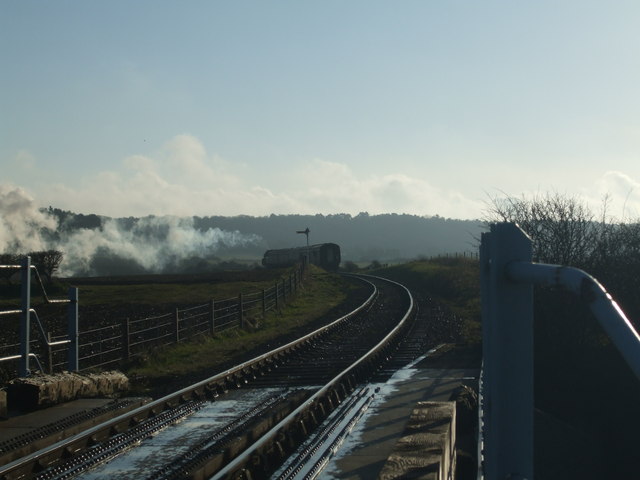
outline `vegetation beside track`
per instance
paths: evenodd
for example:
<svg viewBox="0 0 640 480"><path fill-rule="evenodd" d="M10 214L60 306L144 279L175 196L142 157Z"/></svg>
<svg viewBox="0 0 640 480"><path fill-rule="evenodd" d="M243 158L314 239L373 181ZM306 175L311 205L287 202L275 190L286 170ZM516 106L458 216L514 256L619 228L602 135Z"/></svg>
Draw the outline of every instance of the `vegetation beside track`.
<svg viewBox="0 0 640 480"><path fill-rule="evenodd" d="M416 293L430 297L434 302L447 308L454 315L460 318L462 322L462 341L470 343L481 343L481 328L480 323L481 313L480 298L479 265L478 259L462 258L440 258L425 260L417 260L406 263L373 270L372 274L391 279L403 284Z"/></svg>
<svg viewBox="0 0 640 480"><path fill-rule="evenodd" d="M244 360L251 358L261 351L267 351L323 324L327 321L351 310L351 307L366 297L367 289L361 284L312 266L301 290L278 311L269 312L265 317L247 318L248 328L225 331L212 337L204 336L198 340L155 350L129 366L125 371L132 381L133 393L144 394L161 394L164 386L188 383L210 376Z"/></svg>

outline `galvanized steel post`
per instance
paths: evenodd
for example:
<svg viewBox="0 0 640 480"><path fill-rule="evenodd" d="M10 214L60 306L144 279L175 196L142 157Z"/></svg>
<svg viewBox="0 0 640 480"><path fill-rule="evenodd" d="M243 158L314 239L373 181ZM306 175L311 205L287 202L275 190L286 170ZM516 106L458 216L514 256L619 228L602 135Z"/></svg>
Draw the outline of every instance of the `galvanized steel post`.
<svg viewBox="0 0 640 480"><path fill-rule="evenodd" d="M31 291L31 258L27 256L22 260L21 267L21 303L22 309L20 329L20 352L21 358L18 372L20 377L27 377L30 373L29 363L30 349L30 313L31 307L30 303Z"/></svg>
<svg viewBox="0 0 640 480"><path fill-rule="evenodd" d="M79 339L78 316L78 288L72 286L69 290L68 323L68 334L70 341L68 352L68 367L70 371L79 371Z"/></svg>
<svg viewBox="0 0 640 480"><path fill-rule="evenodd" d="M481 250L483 334L483 376L484 399L483 407L484 439L484 476L488 479L504 479L508 478L533 479L533 290L531 285L514 283L507 277L507 264L516 261L531 261L532 254L531 241L516 225L508 223L492 224L490 232L483 235Z"/></svg>

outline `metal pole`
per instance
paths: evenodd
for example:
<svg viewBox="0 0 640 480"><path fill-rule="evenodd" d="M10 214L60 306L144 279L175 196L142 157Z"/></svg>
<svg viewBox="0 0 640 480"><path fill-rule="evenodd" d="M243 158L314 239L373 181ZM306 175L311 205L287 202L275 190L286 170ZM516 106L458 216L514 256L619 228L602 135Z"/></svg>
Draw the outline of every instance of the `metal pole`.
<svg viewBox="0 0 640 480"><path fill-rule="evenodd" d="M239 319L240 324L240 328L244 328L244 321L243 302L242 293L240 293L238 299Z"/></svg>
<svg viewBox="0 0 640 480"><path fill-rule="evenodd" d="M29 363L30 343L30 311L31 307L30 303L31 291L31 258L27 256L22 260L21 269L21 299L22 309L20 331L20 350L21 358L19 368L19 377L27 377L30 373Z"/></svg>
<svg viewBox="0 0 640 480"><path fill-rule="evenodd" d="M48 364L48 372L50 375L53 374L53 353L51 343L52 343L52 339L51 332L47 332L46 339L47 346Z"/></svg>
<svg viewBox="0 0 640 480"><path fill-rule="evenodd" d="M532 254L531 241L516 225L509 223L492 224L490 233L483 236L488 245L481 250L489 256L482 259L483 278L489 282L488 288L482 287L483 314L488 314L488 318L483 318L483 348L485 379L483 421L485 425L484 474L487 479L504 479L508 478L533 479L533 290L531 285L512 282L507 274L507 265L515 261L531 261Z"/></svg>
<svg viewBox="0 0 640 480"><path fill-rule="evenodd" d="M78 300L79 296L78 292L78 288L72 286L69 290L69 298L70 302L68 308L68 335L71 342L69 346L68 356L69 371L79 371L79 338L78 317L79 319L78 310Z"/></svg>

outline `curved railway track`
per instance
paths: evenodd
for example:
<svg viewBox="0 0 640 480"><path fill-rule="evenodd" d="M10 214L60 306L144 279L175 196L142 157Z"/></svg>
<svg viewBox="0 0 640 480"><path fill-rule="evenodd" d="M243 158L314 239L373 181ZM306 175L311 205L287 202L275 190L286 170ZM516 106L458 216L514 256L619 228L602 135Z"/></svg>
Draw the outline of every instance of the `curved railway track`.
<svg viewBox="0 0 640 480"><path fill-rule="evenodd" d="M370 401L370 394L363 385L374 375L384 371L384 366L413 326L416 307L410 292L398 283L374 277L358 276L371 285L371 296L353 312L297 340L189 387L150 403L0 468L0 479L32 478L37 479L97 478L197 479L214 478L267 478L279 468L283 469L279 478L313 478L313 472L321 468L323 460ZM296 452L306 442L303 453ZM295 457L285 462L295 452Z"/></svg>

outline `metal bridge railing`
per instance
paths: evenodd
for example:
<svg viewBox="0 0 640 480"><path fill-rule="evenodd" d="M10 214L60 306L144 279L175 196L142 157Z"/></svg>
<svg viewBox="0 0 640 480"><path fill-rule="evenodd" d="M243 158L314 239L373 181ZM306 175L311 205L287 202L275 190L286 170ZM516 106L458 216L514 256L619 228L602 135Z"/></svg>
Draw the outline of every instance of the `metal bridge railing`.
<svg viewBox="0 0 640 480"><path fill-rule="evenodd" d="M521 229L512 223L491 224L490 232L483 234L480 249L483 338L483 356L481 418L481 454L480 477L488 479L533 479L533 285L554 285L561 286L576 294L587 304L598 321L636 375L640 380L640 336L617 304L598 281L582 270L570 267L532 263L532 242Z"/></svg>

